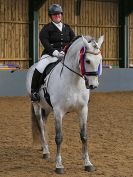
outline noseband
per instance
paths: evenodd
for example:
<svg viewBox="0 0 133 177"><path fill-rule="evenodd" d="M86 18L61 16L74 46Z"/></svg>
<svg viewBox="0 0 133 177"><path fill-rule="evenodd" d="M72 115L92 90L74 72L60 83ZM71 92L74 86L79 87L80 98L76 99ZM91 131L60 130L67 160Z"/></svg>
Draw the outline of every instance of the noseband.
<svg viewBox="0 0 133 177"><path fill-rule="evenodd" d="M85 72L84 75L89 76L98 76L98 72L96 71L92 72Z"/></svg>

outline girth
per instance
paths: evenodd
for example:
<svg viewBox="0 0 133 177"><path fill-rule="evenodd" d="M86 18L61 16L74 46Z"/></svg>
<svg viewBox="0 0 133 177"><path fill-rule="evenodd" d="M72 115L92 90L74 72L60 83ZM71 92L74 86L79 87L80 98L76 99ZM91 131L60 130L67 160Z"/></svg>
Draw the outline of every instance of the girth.
<svg viewBox="0 0 133 177"><path fill-rule="evenodd" d="M44 94L44 96L48 104L52 107L52 106L49 93L48 93L46 88L43 88Z"/></svg>

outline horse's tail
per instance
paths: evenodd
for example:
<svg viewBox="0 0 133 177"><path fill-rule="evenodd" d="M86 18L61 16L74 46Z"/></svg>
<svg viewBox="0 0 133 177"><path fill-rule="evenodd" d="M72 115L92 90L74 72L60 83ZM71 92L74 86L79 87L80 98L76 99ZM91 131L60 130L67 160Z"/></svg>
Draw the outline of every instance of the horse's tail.
<svg viewBox="0 0 133 177"><path fill-rule="evenodd" d="M32 115L31 113L32 125L32 132L33 144L39 144L40 140L40 130L41 132L40 128L39 123L35 114L34 108L32 104L31 106L31 111Z"/></svg>

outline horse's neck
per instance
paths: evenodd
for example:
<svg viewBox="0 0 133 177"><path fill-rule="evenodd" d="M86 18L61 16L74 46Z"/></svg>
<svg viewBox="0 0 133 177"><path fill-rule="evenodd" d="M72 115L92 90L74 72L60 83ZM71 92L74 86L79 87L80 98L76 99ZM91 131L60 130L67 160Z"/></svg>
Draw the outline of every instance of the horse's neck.
<svg viewBox="0 0 133 177"><path fill-rule="evenodd" d="M79 69L79 63L80 51L83 46L83 43L82 38L80 38L76 40L77 41L73 43L71 47L70 45L70 48L69 48L65 58L65 64L67 64L67 66L72 67L74 69Z"/></svg>
<svg viewBox="0 0 133 177"><path fill-rule="evenodd" d="M80 76L79 78L80 71L79 64L80 50L83 46L83 43L81 39L79 40L78 38L78 41L70 47L67 53L65 58L64 63L65 64L68 68L66 68L65 70L64 77L68 77L70 81L71 80L74 83L79 81L81 78ZM69 67L72 70L74 71L71 71L68 69ZM77 74L75 73L79 73Z"/></svg>

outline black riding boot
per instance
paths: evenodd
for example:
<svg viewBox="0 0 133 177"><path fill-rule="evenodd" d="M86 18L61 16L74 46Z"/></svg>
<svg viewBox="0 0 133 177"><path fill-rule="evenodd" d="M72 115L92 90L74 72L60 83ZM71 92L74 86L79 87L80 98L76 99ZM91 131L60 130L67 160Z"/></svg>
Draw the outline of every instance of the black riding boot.
<svg viewBox="0 0 133 177"><path fill-rule="evenodd" d="M31 101L38 101L39 103L40 99L40 96L38 92L39 92L40 84L40 82L42 74L36 69L35 70L33 74L31 86Z"/></svg>

